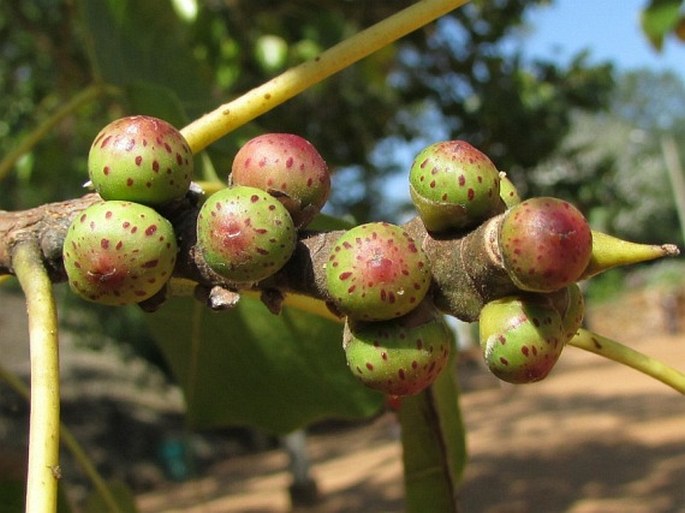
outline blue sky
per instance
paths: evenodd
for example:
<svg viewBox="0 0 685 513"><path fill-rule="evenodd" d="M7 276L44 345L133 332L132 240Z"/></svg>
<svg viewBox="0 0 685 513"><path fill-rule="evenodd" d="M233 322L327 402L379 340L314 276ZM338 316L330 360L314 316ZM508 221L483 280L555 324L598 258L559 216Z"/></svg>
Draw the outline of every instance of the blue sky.
<svg viewBox="0 0 685 513"><path fill-rule="evenodd" d="M639 67L648 67L654 70L672 69L685 79L685 44L672 38L667 39L661 53L657 53L649 44L641 32L639 22L640 11L646 5L648 0L554 0L552 6L531 9L531 14L528 18L529 30L523 42L526 53L530 55L551 56L560 57L564 63L579 50L587 48L591 51L591 61L609 60L616 63L618 69L633 69Z"/></svg>

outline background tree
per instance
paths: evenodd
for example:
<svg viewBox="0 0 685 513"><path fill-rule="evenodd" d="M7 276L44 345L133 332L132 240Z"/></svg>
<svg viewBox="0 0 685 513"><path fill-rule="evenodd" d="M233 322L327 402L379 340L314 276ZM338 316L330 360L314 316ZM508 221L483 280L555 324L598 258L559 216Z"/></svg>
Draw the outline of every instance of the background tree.
<svg viewBox="0 0 685 513"><path fill-rule="evenodd" d="M670 72L657 73L646 70L636 70L620 74L608 109L600 113L572 113L572 129L554 156L544 161L527 173L531 194L554 194L573 199L591 218L596 228L618 234L629 239L653 242L660 239L682 240L675 203L662 149L662 139L667 134L682 144L685 140L685 86L678 76Z"/></svg>

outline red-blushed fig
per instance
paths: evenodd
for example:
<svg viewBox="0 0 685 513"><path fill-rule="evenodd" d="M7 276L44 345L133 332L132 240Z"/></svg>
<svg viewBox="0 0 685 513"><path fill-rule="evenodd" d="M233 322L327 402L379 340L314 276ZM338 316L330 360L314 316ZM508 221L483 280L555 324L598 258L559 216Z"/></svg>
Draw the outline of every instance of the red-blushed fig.
<svg viewBox="0 0 685 513"><path fill-rule="evenodd" d="M404 315L417 306L425 296L432 281L428 257L423 250L402 227L384 222L361 224L344 233L334 244L326 265L326 281L329 294L339 311L355 319L374 321L390 319Z"/></svg>
<svg viewBox="0 0 685 513"><path fill-rule="evenodd" d="M559 358L566 341L566 335L561 317L550 298L544 295L529 294L518 296L510 296L489 302L483 307L479 320L479 335L485 361L491 372L501 380L516 384L529 383L541 380L547 376Z"/></svg>
<svg viewBox="0 0 685 513"><path fill-rule="evenodd" d="M500 175L495 166L487 156L465 141L453 140L433 144L423 149L417 154L410 170L410 193L415 206L427 230L434 232L440 232L452 229L463 229L475 226L484 220L501 212L504 206L500 197Z"/></svg>
<svg viewBox="0 0 685 513"><path fill-rule="evenodd" d="M109 305L122 305L140 302L149 298L161 290L171 276L177 256L177 244L172 226L169 221L149 207L131 202L113 200L94 204L86 208L74 218L66 234L63 246L63 261L71 289L86 300Z"/></svg>
<svg viewBox="0 0 685 513"><path fill-rule="evenodd" d="M234 186L217 191L209 197L201 207L197 220L197 246L208 266L216 273L232 282L239 283L252 283L265 279L280 270L290 258L294 250L297 238L296 231L289 213L281 203L263 190L246 186Z"/></svg>
<svg viewBox="0 0 685 513"><path fill-rule="evenodd" d="M585 217L576 207L561 199L546 197L536 197L524 201L510 208L504 215L499 235L499 245L504 267L515 285L522 290L528 291L547 292L558 290L579 280L588 265L592 251L592 235L590 227Z"/></svg>
<svg viewBox="0 0 685 513"><path fill-rule="evenodd" d="M297 228L302 227L309 223L325 204L329 196L331 188L330 174L326 163L314 146L307 140L295 134L283 133L268 133L256 137L245 143L235 155L229 180L233 185L245 185L259 188L278 198L288 210Z"/></svg>
<svg viewBox="0 0 685 513"><path fill-rule="evenodd" d="M193 172L192 152L181 132L164 120L149 116L138 115L121 118L112 122L103 128L96 137L91 146L88 157L88 170L91 181L96 191L106 200L127 200L151 206L157 206L181 197L188 191Z"/></svg>
<svg viewBox="0 0 685 513"><path fill-rule="evenodd" d="M384 392L391 396L404 396L418 393L434 382L439 373L445 368L454 343L452 334L441 315L430 303L424 302L406 315L398 318L377 322L357 321L347 318L343 336L343 346L349 368L356 377L368 387Z"/></svg>

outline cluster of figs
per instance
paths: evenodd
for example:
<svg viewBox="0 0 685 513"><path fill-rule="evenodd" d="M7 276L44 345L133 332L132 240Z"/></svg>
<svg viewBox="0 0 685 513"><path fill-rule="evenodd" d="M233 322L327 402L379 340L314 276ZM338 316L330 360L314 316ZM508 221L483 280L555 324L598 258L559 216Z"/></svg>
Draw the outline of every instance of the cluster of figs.
<svg viewBox="0 0 685 513"><path fill-rule="evenodd" d="M522 202L510 180L481 152L464 141L445 141L428 146L415 157L409 176L411 196L427 234L433 237L458 237L496 215L502 217L497 236L503 266L520 293L486 303L479 317L480 338L485 361L495 376L515 384L536 381L548 375L567 341L575 334L583 318L583 300L577 284L588 268L592 250L592 233L586 220L574 206L556 198L533 198ZM179 249L173 224L163 215L168 205L183 198L189 190L193 174L192 151L180 131L163 120L148 116L129 116L110 123L94 139L88 157L89 179L101 199L76 215L68 229L63 248L64 265L71 289L87 300L112 305L140 303L160 292L173 274ZM345 318L343 346L350 371L364 384L392 396L414 395L430 385L447 365L454 344L451 330L431 299L431 261L422 247L402 226L373 221L344 231L332 245L324 267L328 305ZM195 251L220 281L238 289L251 287L281 270L293 255L300 234L325 205L332 187L327 164L311 143L295 134L269 133L252 138L236 152L226 187L204 198L197 217Z"/></svg>

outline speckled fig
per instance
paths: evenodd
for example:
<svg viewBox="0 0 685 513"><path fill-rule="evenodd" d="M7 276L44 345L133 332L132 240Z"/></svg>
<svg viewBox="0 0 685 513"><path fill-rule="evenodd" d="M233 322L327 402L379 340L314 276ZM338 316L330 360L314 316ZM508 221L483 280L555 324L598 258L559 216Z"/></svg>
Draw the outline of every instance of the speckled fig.
<svg viewBox="0 0 685 513"><path fill-rule="evenodd" d="M149 207L136 203L114 200L94 204L86 208L74 218L67 232L63 246L63 261L71 289L86 300L109 305L122 305L140 302L149 298L161 290L172 274L177 256L177 244L172 226L169 221Z"/></svg>
<svg viewBox="0 0 685 513"><path fill-rule="evenodd" d="M211 195L202 206L197 219L197 246L207 264L213 271L232 282L241 283L258 282L272 275L282 268L293 253L297 241L296 231L289 213L280 202L264 191L253 187L243 186L234 186L217 191Z"/></svg>
<svg viewBox="0 0 685 513"><path fill-rule="evenodd" d="M566 337L561 317L550 298L544 295L530 294L531 295L510 296L489 302L483 307L479 320L479 330L480 342L486 364L492 373L503 381L518 384L539 381L546 377L557 362L566 341Z"/></svg>
<svg viewBox="0 0 685 513"><path fill-rule="evenodd" d="M524 201L510 208L504 215L498 239L504 267L517 288L527 291L548 292L558 290L577 281L582 275L589 263L592 251L592 235L590 227L585 217L576 207L561 199L546 197L536 197Z"/></svg>
<svg viewBox="0 0 685 513"><path fill-rule="evenodd" d="M341 312L356 319L372 321L385 320L404 315L417 306L425 296L429 288L431 280L429 261L424 251L402 227L384 222L374 222L357 226L346 232L334 243L326 267L326 281L329 293L334 303Z"/></svg>
<svg viewBox="0 0 685 513"><path fill-rule="evenodd" d="M229 180L232 184L252 186L266 191L278 198L291 214L296 227L302 227L309 223L325 204L330 194L331 182L327 164L313 145L307 140L295 134L283 133L269 133L255 137L242 146L235 156Z"/></svg>
<svg viewBox="0 0 685 513"><path fill-rule="evenodd" d="M347 320L343 336L343 345L348 365L353 374L367 386L393 396L414 395L430 385L447 364L453 344L453 337L442 316L428 302L424 302L406 315L395 319L378 322Z"/></svg>
<svg viewBox="0 0 685 513"><path fill-rule="evenodd" d="M112 122L103 128L96 137L91 146L88 157L88 172L94 188L106 200L128 200L151 206L157 206L181 197L186 193L191 181L193 170L192 153L183 135L168 122L151 116L138 115L121 118Z"/></svg>
<svg viewBox="0 0 685 513"><path fill-rule="evenodd" d="M417 154L410 170L409 180L411 197L427 231L440 232L452 229L464 229L475 226L484 220L499 213L505 208L500 196L500 175L492 161L484 154L465 141L455 140L436 143L425 148Z"/></svg>

